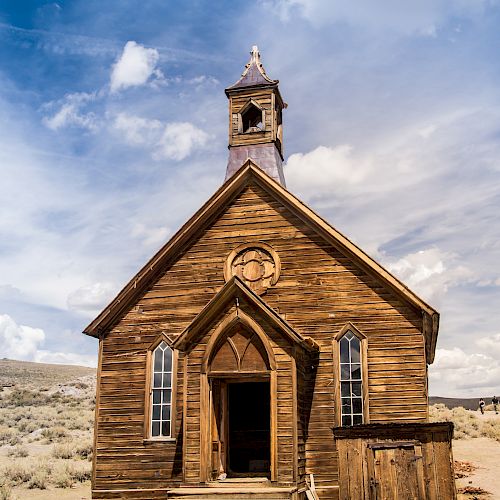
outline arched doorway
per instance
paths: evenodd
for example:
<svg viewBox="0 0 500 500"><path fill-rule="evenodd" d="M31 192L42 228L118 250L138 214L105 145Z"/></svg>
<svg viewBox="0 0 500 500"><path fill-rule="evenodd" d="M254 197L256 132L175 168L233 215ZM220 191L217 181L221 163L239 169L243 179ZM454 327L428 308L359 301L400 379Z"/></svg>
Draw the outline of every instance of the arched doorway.
<svg viewBox="0 0 500 500"><path fill-rule="evenodd" d="M276 404L272 389L275 385L274 357L262 330L249 318L236 317L217 332L212 343L208 346L203 368L205 372L209 395L208 402L210 410L209 441L209 479L215 480L225 474L229 477L263 477L272 478L272 465L275 453L272 448L273 420L272 406Z"/></svg>

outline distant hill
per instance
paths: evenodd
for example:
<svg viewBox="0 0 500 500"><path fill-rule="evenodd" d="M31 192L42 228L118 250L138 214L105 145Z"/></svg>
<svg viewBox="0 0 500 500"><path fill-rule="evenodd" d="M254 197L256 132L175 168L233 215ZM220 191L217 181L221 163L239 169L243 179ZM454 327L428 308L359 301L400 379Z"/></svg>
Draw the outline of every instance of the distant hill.
<svg viewBox="0 0 500 500"><path fill-rule="evenodd" d="M72 365L49 364L5 359L0 359L0 387L10 386L15 384L22 385L32 385L49 387L58 384L62 384L80 377L92 375L96 375L96 369L87 367Z"/></svg>
<svg viewBox="0 0 500 500"><path fill-rule="evenodd" d="M456 398L434 397L430 396L429 399L429 403L430 405L439 403L443 404L448 408L462 407L466 409L473 410L477 410L478 406L479 398ZM485 397L485 401L486 405L491 404L491 396ZM500 397L500 395L496 397Z"/></svg>

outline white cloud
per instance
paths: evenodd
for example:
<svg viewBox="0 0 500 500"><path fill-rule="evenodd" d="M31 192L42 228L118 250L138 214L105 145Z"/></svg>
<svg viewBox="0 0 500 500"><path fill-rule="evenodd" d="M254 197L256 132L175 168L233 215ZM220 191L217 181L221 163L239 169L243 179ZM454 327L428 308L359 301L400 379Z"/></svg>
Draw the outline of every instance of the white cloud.
<svg viewBox="0 0 500 500"><path fill-rule="evenodd" d="M185 122L176 122L167 124L153 156L156 159L167 159L182 160L191 154L194 149L205 146L209 138L208 134L191 123Z"/></svg>
<svg viewBox="0 0 500 500"><path fill-rule="evenodd" d="M320 193L337 192L361 184L366 177L371 166L367 161L354 156L352 146L345 144L333 148L321 146L307 153L297 153L290 156L286 164L286 172L287 182L291 185L300 186L300 191L307 197Z"/></svg>
<svg viewBox="0 0 500 500"><path fill-rule="evenodd" d="M125 113L119 113L115 118L113 126L117 130L124 133L127 141L132 144L136 145L151 144L159 140L159 138L164 126L159 120L151 120L129 115Z"/></svg>
<svg viewBox="0 0 500 500"><path fill-rule="evenodd" d="M42 121L49 129L56 130L68 126L76 126L94 132L99 128L99 121L95 113L91 112L84 113L81 109L96 98L96 93L88 93L82 92L78 93L67 94L62 100L56 102L52 102L45 105L43 109L50 109L56 106L60 106L57 112L51 116L44 117Z"/></svg>
<svg viewBox="0 0 500 500"><path fill-rule="evenodd" d="M78 354L69 352L55 352L44 350L39 350L35 355L33 361L41 363L58 364L66 364L93 367L97 366L97 357L93 355Z"/></svg>
<svg viewBox="0 0 500 500"><path fill-rule="evenodd" d="M196 149L204 147L207 143L210 136L205 132L191 123L185 122L174 122L165 124L158 120L152 120L121 113L117 115L113 124L115 130L119 131L131 145L148 147L152 152L152 157L156 160L171 159L179 161L187 157Z"/></svg>
<svg viewBox="0 0 500 500"><path fill-rule="evenodd" d="M469 354L457 346L451 349L437 349L435 361L429 368L430 395L451 397L459 395L463 396L478 397L500 393L500 359L487 355L474 353Z"/></svg>
<svg viewBox="0 0 500 500"><path fill-rule="evenodd" d="M54 352L40 348L46 340L46 336L43 329L17 324L13 318L6 314L0 314L0 358L6 358L16 360L62 364L75 364L87 366L96 366L96 356L69 352Z"/></svg>
<svg viewBox="0 0 500 500"><path fill-rule="evenodd" d="M387 268L392 272L413 290L419 294L426 300L435 306L440 304L449 287L464 283L469 283L472 279L472 272L468 269L460 264L456 265L457 256L453 254L441 251L437 248L430 248L409 254L396 261L390 261L386 263Z"/></svg>
<svg viewBox="0 0 500 500"><path fill-rule="evenodd" d="M8 315L4 314L0 316L0 357L4 357L12 359L23 360L32 360L36 354L38 347L45 341L45 334L43 330L39 328L35 328L23 325L19 325Z"/></svg>
<svg viewBox="0 0 500 500"><path fill-rule="evenodd" d="M403 2L396 0L382 0L376 3L369 0L360 0L354 4L344 0L277 0L266 3L271 5L284 21L288 21L296 15L303 17L313 24L318 26L338 22L371 29L383 29L405 34L415 34L432 37L436 36L437 28L450 16L474 16L482 13L491 2L490 0L426 0Z"/></svg>
<svg viewBox="0 0 500 500"><path fill-rule="evenodd" d="M116 92L131 87L145 85L151 78L155 85L159 85L164 79L162 72L156 67L159 60L159 52L155 49L147 48L133 41L128 41L125 45L122 53L112 69L110 80L110 86L111 92Z"/></svg>
<svg viewBox="0 0 500 500"><path fill-rule="evenodd" d="M477 346L483 350L483 352L487 353L500 359L500 333L489 336L480 338L475 342Z"/></svg>
<svg viewBox="0 0 500 500"><path fill-rule="evenodd" d="M138 223L133 226L131 233L131 236L141 240L144 246L149 247L161 244L166 242L167 238L171 231L168 227L163 226L155 227L149 227L142 223Z"/></svg>
<svg viewBox="0 0 500 500"><path fill-rule="evenodd" d="M73 291L68 295L67 302L68 308L74 311L92 316L100 312L114 296L117 290L111 283L99 283L83 286Z"/></svg>

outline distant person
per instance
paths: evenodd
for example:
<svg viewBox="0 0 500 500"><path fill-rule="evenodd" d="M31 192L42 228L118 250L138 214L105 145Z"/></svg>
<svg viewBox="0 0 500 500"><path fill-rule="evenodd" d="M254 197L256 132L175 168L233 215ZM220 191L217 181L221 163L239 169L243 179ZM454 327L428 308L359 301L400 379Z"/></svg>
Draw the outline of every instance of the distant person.
<svg viewBox="0 0 500 500"><path fill-rule="evenodd" d="M484 414L485 402L483 398L482 397L479 401L479 408L481 412L481 414L485 415Z"/></svg>
<svg viewBox="0 0 500 500"><path fill-rule="evenodd" d="M493 396L492 401L492 402L494 409L495 413L498 414L497 406L499 402L498 398L495 397L497 396Z"/></svg>

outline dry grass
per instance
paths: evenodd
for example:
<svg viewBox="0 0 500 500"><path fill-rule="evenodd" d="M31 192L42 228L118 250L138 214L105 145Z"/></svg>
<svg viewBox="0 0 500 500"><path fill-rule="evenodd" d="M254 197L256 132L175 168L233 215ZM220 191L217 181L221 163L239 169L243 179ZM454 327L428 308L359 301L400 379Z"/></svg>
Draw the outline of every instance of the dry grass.
<svg viewBox="0 0 500 500"><path fill-rule="evenodd" d="M451 409L446 408L443 404L436 404L429 407L431 421L450 421L454 423L454 439L462 439L482 437L487 437L500 442L500 426L496 420L479 419L476 411L466 410L460 407Z"/></svg>
<svg viewBox="0 0 500 500"><path fill-rule="evenodd" d="M95 371L87 368L77 367L66 367L0 360L0 383L4 384L0 392L0 500L11 500L30 497L29 489L71 488L77 483L89 482L91 471L93 418L94 414Z"/></svg>

